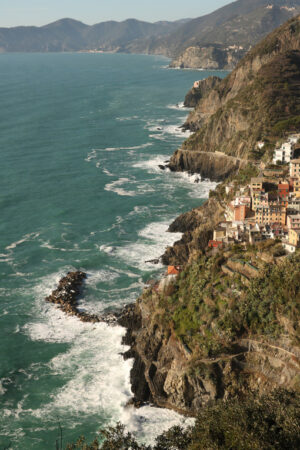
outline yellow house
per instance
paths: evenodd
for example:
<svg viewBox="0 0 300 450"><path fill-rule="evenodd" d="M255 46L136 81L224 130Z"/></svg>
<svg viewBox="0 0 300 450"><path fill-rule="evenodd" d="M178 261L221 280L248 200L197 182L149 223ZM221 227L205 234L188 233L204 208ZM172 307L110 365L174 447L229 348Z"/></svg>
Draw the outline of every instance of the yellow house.
<svg viewBox="0 0 300 450"><path fill-rule="evenodd" d="M258 207L255 212L255 219L256 223L263 225L275 223L280 223L281 225L285 225L286 219L286 208L279 206L275 206L271 205L268 207Z"/></svg>
<svg viewBox="0 0 300 450"><path fill-rule="evenodd" d="M289 229L289 244L294 245L296 247L298 247L300 243L300 230L295 230L291 229L290 231Z"/></svg>
<svg viewBox="0 0 300 450"><path fill-rule="evenodd" d="M263 188L264 178L262 177L257 177L255 178L251 178L251 190L253 191L258 190L262 190Z"/></svg>
<svg viewBox="0 0 300 450"><path fill-rule="evenodd" d="M213 233L213 240L217 241L221 241L225 239L226 237L226 229L227 228L219 227L215 229Z"/></svg>
<svg viewBox="0 0 300 450"><path fill-rule="evenodd" d="M298 179L294 179L293 184L294 191L296 198L300 198L300 178L296 178Z"/></svg>

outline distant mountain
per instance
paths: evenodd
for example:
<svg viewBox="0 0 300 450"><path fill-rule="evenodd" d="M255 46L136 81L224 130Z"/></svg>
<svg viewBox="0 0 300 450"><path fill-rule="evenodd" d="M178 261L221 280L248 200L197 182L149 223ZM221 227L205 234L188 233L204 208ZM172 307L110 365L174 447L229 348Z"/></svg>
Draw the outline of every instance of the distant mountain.
<svg viewBox="0 0 300 450"><path fill-rule="evenodd" d="M87 25L81 22L66 18L41 27L28 27L0 28L0 51L5 52L54 52L75 51L95 49L106 51L119 51L133 40L149 38L153 36L157 37L161 37L172 32L187 22L188 19L181 20L174 22L162 21L155 23L144 22L133 19L129 19L122 22L111 21L99 23L92 26Z"/></svg>
<svg viewBox="0 0 300 450"><path fill-rule="evenodd" d="M131 19L120 22L113 21L103 22L90 26L78 21L70 19L63 19L42 27L30 27L0 28L0 52L55 52L97 50L130 53L161 54L172 58L171 67L232 70L251 47L284 22L300 13L300 0L237 0L207 15L194 19L184 19L173 22L163 21L152 23Z"/></svg>
<svg viewBox="0 0 300 450"><path fill-rule="evenodd" d="M223 7L210 14L192 20L166 36L144 41L132 42L128 44L128 50L132 52L137 51L151 53L161 53L173 58L172 67L215 69L227 69L231 70L249 49L277 27L300 12L300 0L238 0Z"/></svg>

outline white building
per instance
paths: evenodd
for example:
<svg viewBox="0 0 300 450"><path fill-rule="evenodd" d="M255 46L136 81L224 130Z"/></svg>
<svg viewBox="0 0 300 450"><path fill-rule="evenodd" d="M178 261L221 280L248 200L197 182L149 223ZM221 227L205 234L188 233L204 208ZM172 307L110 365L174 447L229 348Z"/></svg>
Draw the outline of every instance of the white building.
<svg viewBox="0 0 300 450"><path fill-rule="evenodd" d="M275 163L278 161L282 163L289 163L291 159L293 159L294 150L293 147L294 144L291 142L287 142L282 144L282 145L279 149L277 148L275 149L273 159L273 163L277 164Z"/></svg>
<svg viewBox="0 0 300 450"><path fill-rule="evenodd" d="M289 136L289 137L288 141L292 144L296 144L300 138L300 134L297 134L293 135Z"/></svg>

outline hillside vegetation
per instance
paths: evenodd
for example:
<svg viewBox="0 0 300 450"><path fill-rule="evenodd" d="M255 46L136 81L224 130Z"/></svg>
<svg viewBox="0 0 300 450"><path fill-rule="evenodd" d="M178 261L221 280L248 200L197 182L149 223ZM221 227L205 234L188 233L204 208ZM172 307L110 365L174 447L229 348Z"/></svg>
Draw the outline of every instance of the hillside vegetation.
<svg viewBox="0 0 300 450"><path fill-rule="evenodd" d="M167 36L146 42L143 51L150 53L161 52L173 58L171 67L214 69L223 69L232 70L247 51L269 33L292 17L300 13L300 0L238 0L222 7L210 14L197 18L182 26ZM130 45L130 50L134 51L135 42ZM138 42L139 50L142 50L141 42ZM230 49L233 45L234 49Z"/></svg>
<svg viewBox="0 0 300 450"><path fill-rule="evenodd" d="M200 100L188 119L186 126L197 132L183 144L183 149L202 151L220 151L229 155L252 159L263 156L256 153L256 143L260 140L265 141L265 159L271 158L268 150L273 149L276 140L283 137L286 132L296 131L299 127L300 119L300 16L297 16L272 33L249 52L238 65L236 69Z"/></svg>

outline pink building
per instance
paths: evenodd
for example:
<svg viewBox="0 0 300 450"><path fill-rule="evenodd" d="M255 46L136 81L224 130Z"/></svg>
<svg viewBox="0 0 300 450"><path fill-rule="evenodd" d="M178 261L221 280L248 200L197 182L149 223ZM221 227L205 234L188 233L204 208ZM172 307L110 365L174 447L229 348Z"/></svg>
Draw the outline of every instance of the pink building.
<svg viewBox="0 0 300 450"><path fill-rule="evenodd" d="M288 229L300 229L300 214L295 214L297 215L288 215L287 218L287 225Z"/></svg>

